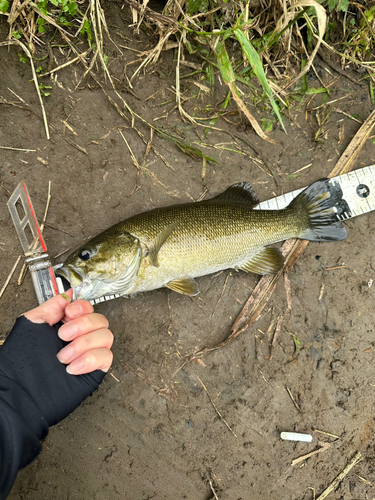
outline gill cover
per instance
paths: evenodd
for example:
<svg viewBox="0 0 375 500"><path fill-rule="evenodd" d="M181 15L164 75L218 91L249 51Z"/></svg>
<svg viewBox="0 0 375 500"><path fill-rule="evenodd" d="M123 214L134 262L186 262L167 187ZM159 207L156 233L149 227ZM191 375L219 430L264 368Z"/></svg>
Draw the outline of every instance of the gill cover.
<svg viewBox="0 0 375 500"><path fill-rule="evenodd" d="M137 277L142 258L142 249L139 239L127 232L115 232L110 229L97 236L69 256L62 267L56 272L68 280L73 288L73 298L89 300L101 297L110 293L126 294Z"/></svg>
<svg viewBox="0 0 375 500"><path fill-rule="evenodd" d="M116 277L112 276L108 277L107 279L103 278L102 282L110 284L112 294L113 293L119 293L122 295L126 294L127 290L129 290L137 277L142 258L142 250L140 245L138 241L138 246L137 251L133 259L128 266L126 266L125 270L122 275Z"/></svg>

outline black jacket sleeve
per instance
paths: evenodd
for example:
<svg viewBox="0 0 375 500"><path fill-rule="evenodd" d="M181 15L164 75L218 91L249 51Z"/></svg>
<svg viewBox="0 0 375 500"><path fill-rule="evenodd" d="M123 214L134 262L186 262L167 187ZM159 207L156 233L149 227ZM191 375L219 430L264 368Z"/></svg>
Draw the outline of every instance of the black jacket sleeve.
<svg viewBox="0 0 375 500"><path fill-rule="evenodd" d="M49 426L56 424L67 416L98 388L105 375L104 371L98 370L86 375L75 376L67 374L65 366L58 361L56 354L67 344L58 337L57 332L60 325L34 324L22 316L17 321L0 351L0 500L5 499L14 483L18 470L26 466L37 456L41 449L40 441L48 434Z"/></svg>

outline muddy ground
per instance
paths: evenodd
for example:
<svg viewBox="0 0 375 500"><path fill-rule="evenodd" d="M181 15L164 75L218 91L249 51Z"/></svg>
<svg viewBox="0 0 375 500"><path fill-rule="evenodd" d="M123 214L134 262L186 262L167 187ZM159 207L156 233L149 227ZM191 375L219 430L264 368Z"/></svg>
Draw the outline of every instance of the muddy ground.
<svg viewBox="0 0 375 500"><path fill-rule="evenodd" d="M107 316L115 336L113 367L97 393L65 420L50 430L39 459L20 473L9 498L33 500L50 499L208 500L216 497L221 500L312 499L322 493L359 450L364 458L329 496L331 500L375 499L374 424L374 321L375 266L374 249L375 214L370 213L346 222L349 235L345 241L328 244L310 243L291 273L291 311L287 306L285 283L281 280L261 319L232 343L181 369L186 357L204 346L212 346L224 339L259 278L245 273L226 272L198 279L201 295L192 299L164 289L98 305L97 310ZM45 234L51 256L73 247L116 222L138 212L165 205L196 200L207 189L206 197L220 193L229 185L242 180L250 181L261 200L304 186L328 174L360 125L337 110L365 119L372 110L367 85L357 84L341 75L328 100L339 99L325 127L327 134L319 143L313 140L318 127L312 112L306 112L307 101L284 117L288 136L277 127L271 134L277 145L268 144L257 137L239 115L228 116L233 125L221 120L215 125L223 131L197 129L180 121L173 99L174 72L173 51L163 53L159 63L134 80L133 93L127 92L122 77L125 62L135 59L135 53L123 48L123 55L106 42L110 68L123 98L145 119L181 135L187 143L207 143L202 149L220 163L207 165L206 181L201 180L202 165L167 141L154 137L154 145L173 167L173 171L151 151L144 162L146 146L128 126L92 79L83 80L78 90L73 90L84 70L77 65L58 72L58 85L47 78L44 84L52 86L51 95L44 99L49 123L55 127L47 142L43 124L33 112L41 113L28 65L19 61L17 48L1 48L0 97L19 104L14 92L30 106L29 110L0 103L0 146L36 150L31 152L1 150L0 174L2 186L11 191L25 178L38 215L42 218L50 179L52 183L52 197ZM37 304L29 276L17 287L19 267L0 301L0 338L5 338L17 316ZM0 286L4 283L21 250L6 207L7 192L0 188ZM144 33L137 37L131 32L129 14L114 3L107 2L106 15L115 42L141 51L151 41ZM182 80L186 110L202 109L208 101L193 83L193 77ZM313 432L312 444L282 442L280 431L310 432L313 428L339 437ZM362 150L355 168L375 163L375 146L369 139ZM269 360L269 324L285 316L273 353ZM331 442L329 449L292 468L290 461L319 447L319 442ZM338 75L320 59L316 66L326 85ZM123 133L143 170L138 173L119 130ZM226 90L217 81L216 101L226 96ZM7 25L0 19L1 40L6 39ZM68 143L66 138L86 149L87 155ZM149 138L149 131L138 123L138 128ZM308 108L321 104L319 95ZM311 75L310 86L321 86ZM55 51L59 64L66 60ZM290 391L300 409L296 407L286 389ZM76 132L65 128L64 119ZM136 64L127 68L130 77ZM358 81L360 75L348 72Z"/></svg>

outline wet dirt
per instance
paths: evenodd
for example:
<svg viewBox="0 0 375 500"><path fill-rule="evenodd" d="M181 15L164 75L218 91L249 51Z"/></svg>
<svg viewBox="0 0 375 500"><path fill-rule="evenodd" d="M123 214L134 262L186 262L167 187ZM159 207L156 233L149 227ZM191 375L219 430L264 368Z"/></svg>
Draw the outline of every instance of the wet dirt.
<svg viewBox="0 0 375 500"><path fill-rule="evenodd" d="M314 491L318 497L360 450L364 458L328 497L333 500L375 499L374 374L375 215L372 212L347 222L348 239L336 243L310 243L291 273L291 309L288 309L286 289L282 279L259 321L227 346L183 367L185 357L205 346L214 346L227 335L259 277L231 271L199 278L200 295L192 299L164 289L102 304L95 309L107 316L115 337L113 367L98 391L69 417L52 429L43 444L43 453L18 476L9 500L55 499L208 500L314 499ZM22 251L6 207L7 190L12 191L21 179L26 180L37 214L43 217L49 180L52 180L52 197L44 234L52 257L132 214L159 206L196 200L207 190L206 198L243 179L252 183L261 201L304 186L328 174L361 124L337 111L337 108L362 121L371 113L371 103L367 88L341 76L335 84L328 101L342 98L334 106L320 141L313 141L318 128L313 112L306 112L307 101L284 117L288 136L277 126L271 134L277 145L260 140L237 113L215 123L223 131L194 127L182 122L175 107L173 50L162 53L160 62L133 80L133 90L129 93L122 78L125 63L136 59L136 53L124 48L122 56L108 40L106 44L110 69L120 94L142 118L180 135L185 141L199 148L219 162L207 164L205 181L202 178L202 161L191 158L172 143L155 136L152 142L173 168L172 170L151 150L144 160L147 147L116 110L92 78L83 80L75 91L84 69L75 65L58 72L56 84L46 77L51 95L44 99L48 120L55 127L47 141L29 65L19 62L17 47L1 48L0 98L20 104L11 89L27 103L26 109L0 103L0 146L30 149L30 152L0 149L0 284L2 285ZM20 265L0 301L1 338L5 338L19 314L37 305L29 274L17 287ZM106 16L115 43L141 51L152 42L143 32L138 37L129 28L129 14L115 3L107 2ZM188 113L216 104L193 84L193 77L183 80L184 105ZM284 442L279 438L280 431L310 432L316 429L339 437L313 431L313 443ZM355 168L375 163L375 147L370 139L363 148ZM329 450L291 467L292 460L319 448L321 442L331 442ZM268 357L276 320L285 315L271 358ZM328 86L333 70L320 60L319 75ZM227 91L217 81L215 103L224 98ZM121 130L142 169L139 172L119 131ZM0 34L4 40L8 29L0 18ZM107 91L121 105L104 78L100 78ZM149 139L149 130L136 121L137 128ZM308 106L310 110L322 103L319 95ZM127 66L127 75L132 76L137 64ZM309 84L316 87L321 85L312 75ZM64 57L56 51L57 63L65 62ZM73 141L88 152L86 154L70 144Z"/></svg>

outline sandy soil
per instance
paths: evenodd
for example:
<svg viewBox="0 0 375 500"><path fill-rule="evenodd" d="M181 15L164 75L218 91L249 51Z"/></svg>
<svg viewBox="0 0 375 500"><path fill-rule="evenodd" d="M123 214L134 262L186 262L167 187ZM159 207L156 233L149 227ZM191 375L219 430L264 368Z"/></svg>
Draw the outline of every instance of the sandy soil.
<svg viewBox="0 0 375 500"><path fill-rule="evenodd" d="M225 337L259 277L231 271L199 279L201 294L193 299L162 289L129 299L118 299L96 307L106 315L115 336L113 369L97 393L68 418L50 430L39 458L19 475L9 499L50 499L209 500L215 498L212 487L220 500L311 499L323 492L359 450L364 458L328 498L332 500L375 499L374 424L374 287L367 284L375 278L374 242L375 217L372 212L347 222L349 236L345 241L329 244L310 243L291 274L292 306L288 311L284 282L280 281L267 309L258 322L228 346L180 369L186 356L205 346L214 345ZM207 189L207 197L217 194L236 181L251 181L261 200L304 186L328 174L360 125L334 110L325 128L327 136L317 143L313 139L318 127L312 112L305 114L305 104L285 118L288 136L277 127L272 134L278 145L263 142L235 115L228 117L235 125L220 121L215 125L223 131L207 131L182 123L172 101L174 80L172 51L162 54L161 64L136 78L132 95L121 80L125 62L136 58L128 49L121 56L112 44L106 44L110 67L122 96L138 114L160 126L181 135L186 142L210 144L202 149L220 163L208 165L205 182L201 180L202 166L172 144L155 136L154 145L173 167L172 171L151 151L144 162L146 146L127 125L92 79L83 81L77 91L73 88L84 72L77 66L58 72L58 85L47 78L45 84L53 87L45 103L48 120L55 128L47 142L42 122L32 111L41 113L28 65L20 64L17 48L1 48L0 96L16 103L12 90L28 103L30 110L0 104L0 145L36 150L31 152L1 150L0 172L2 185L11 192L22 178L26 180L39 217L44 211L49 179L52 183L52 198L45 235L51 256L75 247L86 238L135 213L158 206L195 200ZM18 314L37 305L29 275L17 286L18 269L0 301L0 338L5 338ZM328 100L345 97L334 106L364 121L371 109L367 88L340 76ZM7 192L0 188L0 285L4 282L21 249L6 207ZM145 34L133 37L126 11L107 1L107 19L116 42L140 50L150 41ZM182 81L187 110L202 109L207 101L188 77ZM278 435L282 431L310 432L311 428L337 435L338 439L314 431L312 444L282 442ZM269 325L283 314L285 316L271 360L269 356ZM290 461L319 447L319 441L332 443L329 449L292 468ZM355 167L375 164L375 146L368 140ZM120 133L120 127L144 171L138 173ZM324 63L316 65L326 85L333 79ZM216 103L227 91L217 83ZM0 39L5 38L7 27L0 18ZM88 151L86 155L65 140L72 140ZM61 121L66 119L77 135L68 130ZM300 410L296 408L286 389L289 388ZM228 150L242 147L244 155ZM320 105L317 96L309 108ZM311 86L321 85L311 76ZM296 175L290 175L307 165L311 165ZM128 66L128 76L134 71L135 66ZM238 145L229 132L237 134ZM137 124L148 138L149 132ZM65 61L56 51L59 62Z"/></svg>

